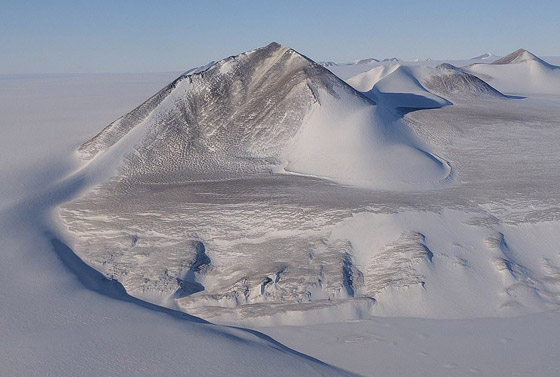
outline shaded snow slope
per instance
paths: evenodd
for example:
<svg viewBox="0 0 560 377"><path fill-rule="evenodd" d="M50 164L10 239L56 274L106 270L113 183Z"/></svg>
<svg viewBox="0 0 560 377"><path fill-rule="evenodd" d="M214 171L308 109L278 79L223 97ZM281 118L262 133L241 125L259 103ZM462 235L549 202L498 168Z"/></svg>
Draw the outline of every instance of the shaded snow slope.
<svg viewBox="0 0 560 377"><path fill-rule="evenodd" d="M195 73L183 75L133 111L111 124L100 133L80 147L79 152L83 159L93 159L89 170L113 168L108 176L119 174L145 182L180 182L207 179L235 178L285 169L289 172L327 178L340 183L372 188L413 189L438 186L450 174L447 166L424 150L411 134L394 130L393 119L379 116L375 104L322 67L289 48L273 43L263 48L225 59Z"/></svg>
<svg viewBox="0 0 560 377"><path fill-rule="evenodd" d="M521 94L560 94L560 67L552 65L539 58L525 50L520 49L502 58L495 61L491 64L473 64L463 68L468 71L486 81L504 93Z"/></svg>

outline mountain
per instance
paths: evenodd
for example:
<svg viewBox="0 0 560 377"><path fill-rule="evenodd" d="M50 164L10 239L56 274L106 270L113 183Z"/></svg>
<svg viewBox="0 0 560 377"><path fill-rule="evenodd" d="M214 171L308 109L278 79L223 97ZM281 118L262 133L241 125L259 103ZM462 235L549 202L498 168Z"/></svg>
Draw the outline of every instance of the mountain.
<svg viewBox="0 0 560 377"><path fill-rule="evenodd" d="M372 198L385 191L418 193L447 185L452 179L451 165L431 153L402 119L376 104L323 67L290 48L273 43L265 47L221 60L202 70L182 75L134 110L115 121L79 148L79 154L86 162L79 174L97 178L98 186L62 209L62 216L69 231L79 236L72 246L86 263L102 272L106 277L118 280L130 295L206 317L267 317L275 314L319 310L329 316L355 317L368 312L374 300L370 294L358 295L356 290L365 275L355 265L353 245L344 238L329 240L330 227L359 208L355 198ZM425 253L419 252L417 259L424 267ZM110 218L92 227L85 223ZM114 226L122 231L106 231Z"/></svg>
<svg viewBox="0 0 560 377"><path fill-rule="evenodd" d="M380 104L389 106L413 109L434 108L445 106L451 104L451 99L469 98L482 96L503 97L501 93L480 79L450 64L445 63L434 67L397 65L377 67L350 78L347 82L352 86Z"/></svg>
<svg viewBox="0 0 560 377"><path fill-rule="evenodd" d="M524 95L529 94L560 94L560 67L552 65L524 49L519 49L489 64L477 63L464 67L465 70L488 82L497 89L505 93L520 94Z"/></svg>
<svg viewBox="0 0 560 377"><path fill-rule="evenodd" d="M497 58L497 56L490 52L488 52L481 55L471 58L471 60L484 60Z"/></svg>
<svg viewBox="0 0 560 377"><path fill-rule="evenodd" d="M378 59L372 58L365 58L367 59L363 59L355 61L354 64L361 65L374 63L378 63L379 61Z"/></svg>
<svg viewBox="0 0 560 377"><path fill-rule="evenodd" d="M378 61L380 60L373 58L367 58L365 59L360 59L353 62L345 63L338 63L331 61L318 62L316 63L324 67L343 66L364 65L372 64L380 62Z"/></svg>
<svg viewBox="0 0 560 377"><path fill-rule="evenodd" d="M85 263L120 283L131 296L213 320L259 322L266 324L334 321L375 315L456 318L514 315L558 306L558 279L549 278L557 269L554 223L558 216L556 199L557 157L556 106L545 108L537 101L500 100L496 91L464 70L450 65L415 67L392 64L366 72L352 87L321 66L292 49L274 44L225 59L177 79L136 109L115 122L79 149L85 164L65 182L75 185L79 178L93 176L97 186L59 208L67 243ZM432 111L396 112L401 107L442 107L452 100L458 105ZM546 221L538 229L526 220ZM526 64L487 65L498 69Z"/></svg>
<svg viewBox="0 0 560 377"><path fill-rule="evenodd" d="M203 69L181 76L134 110L111 124L79 148L80 156L99 169L116 168L117 175L132 178L140 182L182 182L236 178L267 174L272 171L287 174L300 174L320 177L344 184L370 188L415 189L437 185L449 174L446 166L419 148L415 140L408 135L392 132L391 140L387 140L388 129L392 127L392 120L380 117L374 103L324 68L290 48L272 42L267 46L219 61Z"/></svg>
<svg viewBox="0 0 560 377"><path fill-rule="evenodd" d="M533 54L528 51L524 49L519 49L495 61L491 64L499 65L510 64L517 64L529 61L534 61L538 62L542 64L548 65L548 64Z"/></svg>
<svg viewBox="0 0 560 377"><path fill-rule="evenodd" d="M447 63L439 64L432 72L432 75L424 78L422 83L432 92L449 98L468 97L483 97L487 96L492 97L503 98L504 95L484 81L460 68Z"/></svg>

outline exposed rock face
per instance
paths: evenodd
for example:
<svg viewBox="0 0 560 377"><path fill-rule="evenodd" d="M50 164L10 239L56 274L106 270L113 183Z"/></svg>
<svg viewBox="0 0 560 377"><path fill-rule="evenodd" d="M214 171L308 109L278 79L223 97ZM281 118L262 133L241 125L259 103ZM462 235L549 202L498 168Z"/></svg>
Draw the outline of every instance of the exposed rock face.
<svg viewBox="0 0 560 377"><path fill-rule="evenodd" d="M335 88L362 102L368 101L324 68L291 49L274 43L265 47L222 60L201 71L183 75L170 84L140 106L108 126L100 133L79 148L81 157L88 160L119 143L126 145L130 150L125 152L124 175L141 177L154 181L167 181L209 177L214 178L224 178L265 171L278 162L281 153L298 131L313 103L319 101L319 90L336 97ZM135 133L142 133L132 144L127 141Z"/></svg>

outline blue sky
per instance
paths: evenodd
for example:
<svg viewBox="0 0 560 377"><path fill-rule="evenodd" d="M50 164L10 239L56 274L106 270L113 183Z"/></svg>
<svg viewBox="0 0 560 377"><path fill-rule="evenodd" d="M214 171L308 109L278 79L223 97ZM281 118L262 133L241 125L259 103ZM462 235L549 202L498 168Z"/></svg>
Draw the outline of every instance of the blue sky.
<svg viewBox="0 0 560 377"><path fill-rule="evenodd" d="M180 71L276 41L292 47L315 60L349 61L369 57L385 58L394 56L405 59L467 58L490 51L502 56L522 46L540 56L560 56L560 1L479 0L463 1L351 1L242 1L158 1L52 0L48 1L0 0L0 73L146 72L155 71Z"/></svg>

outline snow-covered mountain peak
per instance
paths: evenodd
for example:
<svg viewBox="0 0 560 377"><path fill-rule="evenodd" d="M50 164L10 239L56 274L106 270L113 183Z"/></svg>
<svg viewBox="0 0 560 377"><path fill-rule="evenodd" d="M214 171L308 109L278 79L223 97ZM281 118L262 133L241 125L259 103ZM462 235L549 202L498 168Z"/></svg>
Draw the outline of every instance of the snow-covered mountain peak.
<svg viewBox="0 0 560 377"><path fill-rule="evenodd" d="M379 60L374 58L365 58L367 59L363 59L357 60L354 62L354 64L361 65L373 63L375 63L379 62Z"/></svg>
<svg viewBox="0 0 560 377"><path fill-rule="evenodd" d="M491 64L499 65L504 64L518 64L527 61L535 61L547 64L536 56L530 52L524 49L519 49L495 61Z"/></svg>
<svg viewBox="0 0 560 377"><path fill-rule="evenodd" d="M273 42L267 46L218 61L205 69L183 75L134 110L111 124L96 136L81 146L79 152L84 159L101 158L95 165L103 169L115 167L104 176L121 175L145 182L180 182L211 179L227 179L278 172L310 175L360 187L400 189L430 187L445 180L450 171L447 165L419 150L412 139L388 131L395 119L378 117L374 103L326 69L291 48ZM394 140L386 140L390 133Z"/></svg>
<svg viewBox="0 0 560 377"><path fill-rule="evenodd" d="M488 52L481 55L471 58L471 60L485 60L489 59L497 57L496 56L496 55L490 52Z"/></svg>
<svg viewBox="0 0 560 377"><path fill-rule="evenodd" d="M242 63L253 54L257 54L258 58L269 55L272 56L280 56L284 54L288 54L311 62L311 60L292 49L290 47L284 46L276 42L272 42L266 46L245 52L222 59L218 61L213 61L203 66L191 69L184 73L181 77L182 78L199 74L211 71L213 69L219 69L223 74L231 68L238 63Z"/></svg>
<svg viewBox="0 0 560 377"><path fill-rule="evenodd" d="M323 62L318 62L318 64L322 66L327 67L337 66L338 64L338 63L331 61L325 61Z"/></svg>
<svg viewBox="0 0 560 377"><path fill-rule="evenodd" d="M415 66L396 64L379 66L348 79L348 83L380 104L391 107L413 109L430 108L446 106L451 104L450 99L460 99L476 97L503 97L503 95L482 80L449 63L444 63L435 67Z"/></svg>
<svg viewBox="0 0 560 377"><path fill-rule="evenodd" d="M186 136L200 127L205 129L204 134L218 135L226 128L229 133L244 126L246 133L251 133L247 128L247 122L240 117L259 118L264 111L267 116L282 118L281 113L290 113L283 103L289 96L296 96L296 91L314 101L314 95L307 83L314 83L314 87L330 87L333 83L344 84L328 71L292 49L274 42L266 46L226 58L197 69L191 70L182 75L134 110L112 123L100 133L80 147L79 151L82 158L89 159L108 149L125 137L130 140L130 130L144 128L148 131L158 129L163 132L171 132L172 125L183 143L192 138L201 139L194 135ZM292 111L299 114L298 107L307 105L306 101L297 101Z"/></svg>

